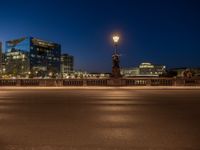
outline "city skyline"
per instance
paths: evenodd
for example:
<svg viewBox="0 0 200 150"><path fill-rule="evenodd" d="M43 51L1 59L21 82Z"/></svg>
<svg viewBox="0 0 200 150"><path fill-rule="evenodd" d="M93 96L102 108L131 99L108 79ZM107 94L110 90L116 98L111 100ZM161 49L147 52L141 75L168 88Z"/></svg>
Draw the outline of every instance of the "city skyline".
<svg viewBox="0 0 200 150"><path fill-rule="evenodd" d="M62 45L62 51L73 55L76 59L75 68L86 70L93 72L109 72L111 68L111 56L113 51L112 34L117 33L121 36L119 47L121 55L121 67L128 67L136 66L142 62L151 62L155 64L163 64L170 68L175 67L199 67L198 57L200 45L198 44L200 31L198 27L200 23L199 19L200 13L198 9L199 1L170 1L166 2L156 1L125 1L120 3L112 0L108 2L104 1L99 2L85 1L85 3L77 0L77 3L70 1L66 2L61 0L54 2L54 1L47 3L43 1L38 4L39 1L35 0L27 4L22 0L14 0L9 2L2 2L2 6L0 19L3 20L0 26L0 40L4 43L8 40L26 36L40 37L43 39L56 42ZM14 10L10 12L8 8ZM115 3L114 7L111 5ZM71 7L76 5L78 7Z"/></svg>

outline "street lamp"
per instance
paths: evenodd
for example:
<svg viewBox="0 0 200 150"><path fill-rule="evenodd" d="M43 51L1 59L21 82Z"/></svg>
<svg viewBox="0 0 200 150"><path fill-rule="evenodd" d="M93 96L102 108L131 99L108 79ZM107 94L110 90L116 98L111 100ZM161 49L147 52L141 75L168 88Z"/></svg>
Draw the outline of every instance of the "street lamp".
<svg viewBox="0 0 200 150"><path fill-rule="evenodd" d="M120 37L118 35L114 35L113 38L115 49L115 54L117 54L117 48Z"/></svg>
<svg viewBox="0 0 200 150"><path fill-rule="evenodd" d="M118 44L120 37L118 35L114 35L113 38L114 45L115 49L114 54L112 56L112 77L117 78L121 77L120 70L120 65L119 67L120 59L119 57L121 56L118 54Z"/></svg>
<svg viewBox="0 0 200 150"><path fill-rule="evenodd" d="M114 35L113 38L114 43L118 43L120 37L118 35Z"/></svg>

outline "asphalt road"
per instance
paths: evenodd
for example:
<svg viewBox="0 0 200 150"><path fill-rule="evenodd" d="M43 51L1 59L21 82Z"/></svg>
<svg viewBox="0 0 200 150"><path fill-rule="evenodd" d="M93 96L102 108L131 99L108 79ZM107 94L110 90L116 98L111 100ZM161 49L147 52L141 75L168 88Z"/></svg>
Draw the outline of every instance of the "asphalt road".
<svg viewBox="0 0 200 150"><path fill-rule="evenodd" d="M200 90L134 90L112 88L110 89L20 89L0 89L0 150L136 150L200 150Z"/></svg>

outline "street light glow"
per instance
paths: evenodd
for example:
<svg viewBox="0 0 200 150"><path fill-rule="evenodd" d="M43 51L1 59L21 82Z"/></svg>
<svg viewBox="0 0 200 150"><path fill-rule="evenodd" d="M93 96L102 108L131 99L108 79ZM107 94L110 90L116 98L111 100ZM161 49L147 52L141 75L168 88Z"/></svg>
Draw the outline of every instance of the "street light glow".
<svg viewBox="0 0 200 150"><path fill-rule="evenodd" d="M118 35L114 35L113 38L114 43L118 43L120 37Z"/></svg>

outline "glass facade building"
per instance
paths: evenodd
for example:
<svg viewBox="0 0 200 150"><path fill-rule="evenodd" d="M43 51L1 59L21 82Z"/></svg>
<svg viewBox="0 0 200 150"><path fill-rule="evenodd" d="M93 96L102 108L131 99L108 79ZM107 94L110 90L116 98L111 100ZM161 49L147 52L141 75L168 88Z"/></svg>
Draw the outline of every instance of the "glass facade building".
<svg viewBox="0 0 200 150"><path fill-rule="evenodd" d="M61 59L61 73L63 77L65 74L69 74L73 73L74 69L74 57L70 55L66 54L62 54Z"/></svg>
<svg viewBox="0 0 200 150"><path fill-rule="evenodd" d="M31 74L34 76L39 76L58 75L60 72L60 63L61 51L61 47L59 44L46 41L37 38L31 37L24 37L19 39L7 41L5 46L6 50L6 73L9 74L14 74L20 75Z"/></svg>
<svg viewBox="0 0 200 150"><path fill-rule="evenodd" d="M2 65L3 61L2 58L3 60L2 51L2 42L0 42L0 74L2 74L2 68L3 70Z"/></svg>

